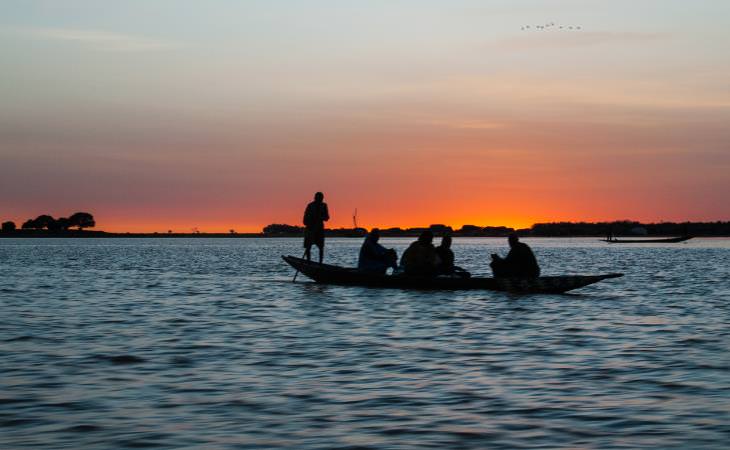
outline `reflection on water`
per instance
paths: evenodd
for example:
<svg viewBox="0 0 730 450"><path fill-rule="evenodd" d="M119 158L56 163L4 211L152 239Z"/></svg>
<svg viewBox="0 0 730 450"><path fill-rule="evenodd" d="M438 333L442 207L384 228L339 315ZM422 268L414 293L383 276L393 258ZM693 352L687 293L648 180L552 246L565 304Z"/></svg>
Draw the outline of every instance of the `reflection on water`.
<svg viewBox="0 0 730 450"><path fill-rule="evenodd" d="M730 240L693 240L688 243L637 247L602 244L592 239L530 240L545 274L625 272L626 277L584 288L571 295L516 296L492 292L417 292L314 285L302 277L295 285L279 254L300 253L299 239L24 240L4 239L0 241L0 447L5 448L407 448L609 448L726 447L730 437L730 306ZM466 239L455 242L456 263L479 275L488 273L488 254L507 250L502 239ZM345 239L328 241L330 262L354 265L359 241ZM383 240L402 252L409 240Z"/></svg>

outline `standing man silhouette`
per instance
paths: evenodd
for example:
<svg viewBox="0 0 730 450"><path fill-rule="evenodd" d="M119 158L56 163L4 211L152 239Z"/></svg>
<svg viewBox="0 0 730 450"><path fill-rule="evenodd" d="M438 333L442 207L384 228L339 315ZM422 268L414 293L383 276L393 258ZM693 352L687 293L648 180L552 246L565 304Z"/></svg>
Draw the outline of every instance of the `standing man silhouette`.
<svg viewBox="0 0 730 450"><path fill-rule="evenodd" d="M314 200L308 204L305 210L303 221L305 226L304 239L305 257L309 262L311 259L311 246L316 245L319 250L319 263L323 263L324 249L324 222L329 220L329 216L327 204L323 202L324 196L322 192L317 192L314 196Z"/></svg>

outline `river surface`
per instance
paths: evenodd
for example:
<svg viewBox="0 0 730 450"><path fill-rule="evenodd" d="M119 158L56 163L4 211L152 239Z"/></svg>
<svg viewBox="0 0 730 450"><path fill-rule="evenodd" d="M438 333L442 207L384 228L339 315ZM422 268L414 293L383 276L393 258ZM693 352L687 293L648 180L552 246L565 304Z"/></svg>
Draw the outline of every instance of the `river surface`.
<svg viewBox="0 0 730 450"><path fill-rule="evenodd" d="M140 448L260 449L573 448L729 448L730 428L730 239L695 239L683 244L633 246L601 243L594 239L524 239L533 247L545 275L625 272L625 277L606 281L563 295L513 295L495 292L426 292L315 285L302 276L292 284L293 271L280 260L280 254L302 255L299 239L0 239L0 449L97 449ZM478 274L487 274L489 253L506 253L505 239L455 239L456 263ZM360 239L329 239L327 262L354 265ZM401 253L411 239L383 239Z"/></svg>

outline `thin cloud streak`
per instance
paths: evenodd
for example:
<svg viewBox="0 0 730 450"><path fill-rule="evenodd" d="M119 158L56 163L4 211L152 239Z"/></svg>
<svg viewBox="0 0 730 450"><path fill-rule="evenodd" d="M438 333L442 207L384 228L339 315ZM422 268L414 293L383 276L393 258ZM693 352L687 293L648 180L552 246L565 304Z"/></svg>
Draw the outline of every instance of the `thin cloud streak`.
<svg viewBox="0 0 730 450"><path fill-rule="evenodd" d="M13 34L35 39L43 39L47 40L73 42L97 51L122 52L138 52L161 51L172 49L180 46L175 43L153 38L111 32L100 30L61 28L13 28L8 30Z"/></svg>

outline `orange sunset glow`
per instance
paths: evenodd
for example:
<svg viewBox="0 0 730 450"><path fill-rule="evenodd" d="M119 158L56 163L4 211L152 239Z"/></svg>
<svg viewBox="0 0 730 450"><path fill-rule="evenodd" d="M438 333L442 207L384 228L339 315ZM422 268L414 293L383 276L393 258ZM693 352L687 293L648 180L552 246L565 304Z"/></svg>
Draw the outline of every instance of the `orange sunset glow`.
<svg viewBox="0 0 730 450"><path fill-rule="evenodd" d="M94 6L78 16L52 3L32 12L17 4L3 20L0 122L0 209L4 218L18 222L46 213L56 217L78 211L93 211L98 229L121 232L258 231L269 223L300 224L304 207L316 191L323 190L332 215L329 227L350 227L356 207L360 226L503 225L518 228L545 221L595 221L629 219L652 222L727 220L730 216L730 90L730 59L718 43L728 39L725 3L703 3L703 10L655 1L656 13L640 19L626 16L624 4L557 2L555 10L521 7L514 3L393 6L335 4L215 6L196 17L155 4L143 14L172 16L169 24L119 17ZM559 15L564 23L581 24L580 31L535 33L521 30L521 24L542 21L546 14Z"/></svg>

